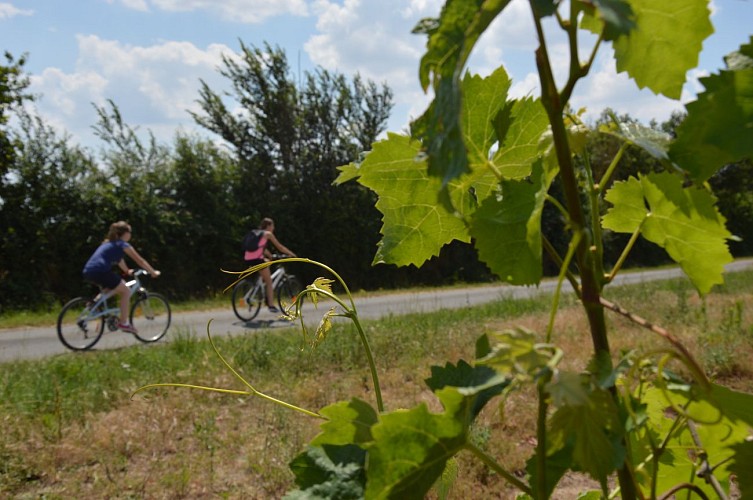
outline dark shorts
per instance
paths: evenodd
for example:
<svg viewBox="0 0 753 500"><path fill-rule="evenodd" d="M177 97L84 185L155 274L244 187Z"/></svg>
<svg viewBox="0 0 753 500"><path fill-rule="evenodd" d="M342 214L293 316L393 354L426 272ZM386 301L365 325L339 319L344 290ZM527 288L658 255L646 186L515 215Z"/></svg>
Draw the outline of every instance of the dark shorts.
<svg viewBox="0 0 753 500"><path fill-rule="evenodd" d="M107 271L103 272L89 272L82 274L85 280L92 282L101 287L108 289L113 289L117 287L121 281L121 277L112 271Z"/></svg>
<svg viewBox="0 0 753 500"><path fill-rule="evenodd" d="M260 259L256 259L246 260L245 262L248 267L252 267L263 263L266 261L262 258Z"/></svg>

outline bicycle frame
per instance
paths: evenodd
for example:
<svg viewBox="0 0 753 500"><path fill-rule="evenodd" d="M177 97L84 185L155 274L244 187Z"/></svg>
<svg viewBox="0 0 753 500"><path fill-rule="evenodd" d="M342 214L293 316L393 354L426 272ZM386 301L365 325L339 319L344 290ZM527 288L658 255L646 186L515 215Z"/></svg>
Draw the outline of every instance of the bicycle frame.
<svg viewBox="0 0 753 500"><path fill-rule="evenodd" d="M96 319L105 316L105 317L114 315L119 317L120 311L119 306L115 307L108 307L107 300L115 294L115 290L111 290L106 293L99 292L98 296L99 296L89 308L89 315L85 318L87 321ZM131 297L138 291L142 289L141 283L138 276L149 274L144 270L139 269L133 273L133 279L126 282L126 286L129 288Z"/></svg>
<svg viewBox="0 0 753 500"><path fill-rule="evenodd" d="M254 294L260 291L262 298L266 300L266 286L264 285L263 278L259 275L255 286L248 291L244 296L244 300L248 301ZM286 274L284 267L278 266L276 270L271 273L272 285L272 289L276 290Z"/></svg>

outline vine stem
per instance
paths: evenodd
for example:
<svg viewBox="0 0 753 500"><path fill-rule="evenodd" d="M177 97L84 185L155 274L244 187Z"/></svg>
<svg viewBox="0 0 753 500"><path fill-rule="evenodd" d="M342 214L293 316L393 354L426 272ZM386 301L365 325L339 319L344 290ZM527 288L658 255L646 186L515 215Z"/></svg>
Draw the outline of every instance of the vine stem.
<svg viewBox="0 0 753 500"><path fill-rule="evenodd" d="M560 176L566 201L565 205L570 215L571 229L573 233L583 232L584 237L576 249L575 258L580 276L581 301L588 320L590 332L595 356L603 355L611 361L611 350L609 344L604 309L600 302L601 288L603 284L603 271L597 274L591 247L592 235L588 230L569 142L563 118L563 113L576 82L588 73L589 66L582 67L572 62L578 58L577 43L573 40L574 26L566 29L570 38L570 74L564 89L560 95L555 81L540 15L537 11L536 1L530 0L530 4L539 44L535 52L541 90L541 100L550 123L556 156L560 169ZM625 461L617 472L621 493L624 499L631 500L637 498L636 483L629 466L629 457ZM576 10L571 1L571 17L569 22L577 24ZM618 400L618 396L615 389L611 388L612 399ZM598 206L590 209L597 210Z"/></svg>
<svg viewBox="0 0 753 500"><path fill-rule="evenodd" d="M529 485L528 485L503 468L491 457L470 442L466 442L463 447L475 455L485 464L506 480L528 495L532 495L532 491Z"/></svg>
<svg viewBox="0 0 753 500"><path fill-rule="evenodd" d="M315 265L324 269L336 278L342 287L350 302L351 306L349 307L335 295L329 292L316 288L314 289L316 293L324 295L336 301L345 311L344 316L352 320L355 325L359 335L360 340L364 348L369 366L372 378L377 406L379 412L384 412L384 407L379 380L373 353L365 333L359 320L354 300L345 282L339 274L331 268L323 263L306 258L293 257L276 260L275 262L281 263L290 262L297 262ZM239 274L241 279L259 270L272 264L272 262L267 262L251 268Z"/></svg>

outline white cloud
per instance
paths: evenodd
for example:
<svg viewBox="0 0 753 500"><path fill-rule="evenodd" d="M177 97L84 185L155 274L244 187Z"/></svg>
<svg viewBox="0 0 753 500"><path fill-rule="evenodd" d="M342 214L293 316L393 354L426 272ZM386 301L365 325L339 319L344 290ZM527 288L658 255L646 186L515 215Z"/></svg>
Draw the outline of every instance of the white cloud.
<svg viewBox="0 0 753 500"><path fill-rule="evenodd" d="M194 124L186 110L199 111L196 101L201 78L216 89L223 88L224 81L217 69L221 64L222 54L231 54L231 50L223 45L211 45L203 50L187 42L169 42L145 47L128 45L91 35L78 37L79 56L75 71L67 74L56 68L48 68L39 75L32 78L32 92L43 94L36 106L45 117L59 117L51 122L65 122L67 130L89 145L93 142L91 130L97 119L92 103L102 107L108 98L113 100L120 110L125 122L142 130L150 129L159 140L171 141L176 129L182 124L189 128Z"/></svg>
<svg viewBox="0 0 753 500"><path fill-rule="evenodd" d="M34 14L33 10L24 9L20 9L16 7L10 3L4 3L0 2L0 20L10 19L16 16L30 16Z"/></svg>
<svg viewBox="0 0 753 500"><path fill-rule="evenodd" d="M306 16L308 12L308 6L306 0L224 0L220 2L213 0L119 0L123 5L134 10L147 11L150 5L159 10L170 12L182 12L205 11L211 15L216 13L224 20L233 22L254 24L260 23L269 18L282 15Z"/></svg>

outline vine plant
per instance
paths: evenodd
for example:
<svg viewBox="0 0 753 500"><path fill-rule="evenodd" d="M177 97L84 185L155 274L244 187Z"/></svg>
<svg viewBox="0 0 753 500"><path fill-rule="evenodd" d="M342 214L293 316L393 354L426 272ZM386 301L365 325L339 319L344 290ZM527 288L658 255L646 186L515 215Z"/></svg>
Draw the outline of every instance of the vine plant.
<svg viewBox="0 0 753 500"><path fill-rule="evenodd" d="M620 271L622 264L639 236L661 247L679 264L701 295L723 282L723 266L732 260L726 242L731 238L706 180L725 164L753 157L753 38L726 58L726 69L701 79L705 89L687 108L687 116L673 140L643 126L616 121L601 131L618 138L623 145L604 175L595 179L584 145L586 127L568 105L576 85L588 76L598 51L611 44L618 71L626 73L639 87L679 100L687 71L696 65L703 40L713 32L707 0L528 0L536 31L535 59L540 80L541 98L509 99L510 79L501 66L486 77L463 72L476 41L511 0L447 0L438 18L422 20L413 32L427 36L427 49L420 62L419 77L424 91L433 91L435 97L424 114L412 123L409 135L389 134L358 162L340 167L339 183L355 180L378 194L377 207L383 215L382 236L374 262L419 266L452 240L473 242L480 257L498 277L514 285L537 285L541 279L544 252L560 266L559 284L572 286L587 317L593 356L578 373L559 368L565 354L556 345L557 290L547 331L533 332L520 328L481 335L476 344L476 359L432 367L427 383L441 403L444 411L432 414L424 403L400 411L385 409L373 360L353 303L340 300L323 278L308 287L303 295L332 297L338 305L325 315L314 339L322 341L333 315L353 319L368 352L377 406L356 398L307 413L324 419L320 433L291 464L298 488L287 498L419 498L457 472L456 454L470 453L519 490L519 498L550 498L568 471L585 472L599 483L599 490L582 493L581 498L728 498L733 482L742 498L753 497L753 396L712 383L685 347L671 333L606 299L603 291ZM479 412L492 400L501 400L527 384L534 387L538 398L537 444L522 478L472 443L470 431ZM621 354L611 351L605 314L622 314L665 339L666 347L658 352ZM618 183L611 180L625 147L640 147L664 164L664 172L636 175ZM571 240L563 255L542 235L541 217L547 202L558 208ZM545 30L564 31L569 47L569 69L564 82L556 82ZM631 235L622 257L607 270L601 245L605 230ZM548 193L556 179L563 186L563 203ZM674 362L683 367L687 380L669 369ZM580 57L585 39L593 40L584 59ZM296 304L287 312L301 315Z"/></svg>

